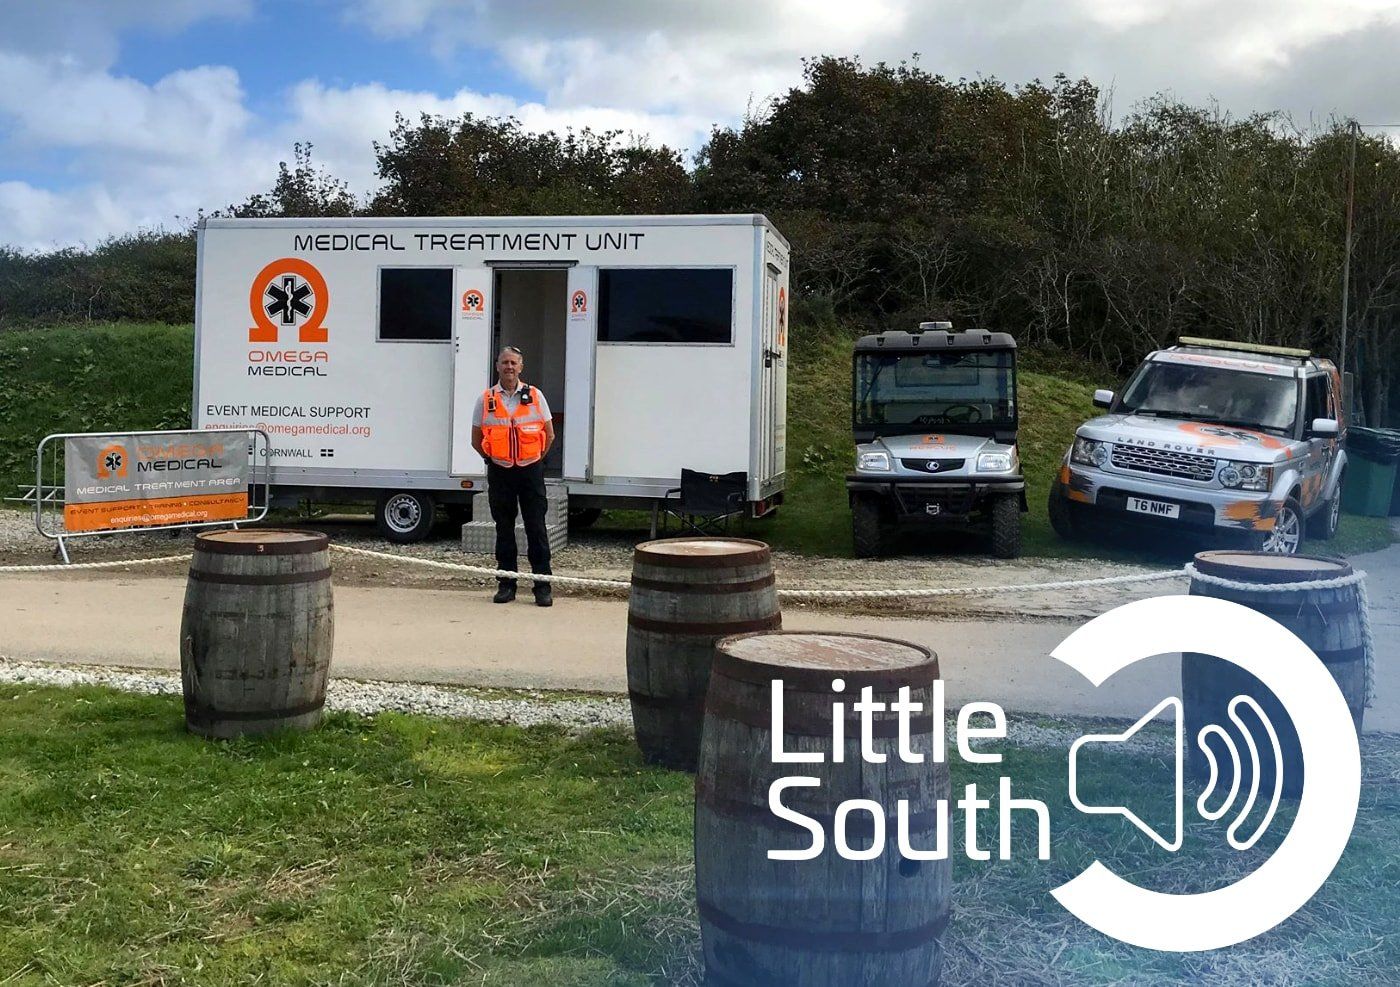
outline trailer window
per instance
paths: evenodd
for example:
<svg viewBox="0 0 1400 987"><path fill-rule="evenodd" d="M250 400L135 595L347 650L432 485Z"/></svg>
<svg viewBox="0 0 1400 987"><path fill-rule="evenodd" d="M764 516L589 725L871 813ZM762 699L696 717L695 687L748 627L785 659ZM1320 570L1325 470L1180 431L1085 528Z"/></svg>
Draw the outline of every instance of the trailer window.
<svg viewBox="0 0 1400 987"><path fill-rule="evenodd" d="M449 341L452 334L453 293L453 271L449 268L384 268L380 270L378 329L378 338L382 341Z"/></svg>
<svg viewBox="0 0 1400 987"><path fill-rule="evenodd" d="M599 272L598 340L602 343L724 344L732 343L733 269L672 269L604 269Z"/></svg>

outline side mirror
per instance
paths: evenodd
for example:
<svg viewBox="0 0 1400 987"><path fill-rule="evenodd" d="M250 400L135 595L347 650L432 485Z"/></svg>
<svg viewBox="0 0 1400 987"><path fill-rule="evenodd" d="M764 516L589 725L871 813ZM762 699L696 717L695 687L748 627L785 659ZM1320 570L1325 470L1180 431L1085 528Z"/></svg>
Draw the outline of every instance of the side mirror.
<svg viewBox="0 0 1400 987"><path fill-rule="evenodd" d="M1335 419L1327 418L1318 418L1312 420L1308 431L1309 437L1331 437L1339 434L1339 424Z"/></svg>
<svg viewBox="0 0 1400 987"><path fill-rule="evenodd" d="M1112 404L1115 394L1112 390L1104 389L1096 389L1093 395L1093 402L1094 406L1104 409L1108 409Z"/></svg>

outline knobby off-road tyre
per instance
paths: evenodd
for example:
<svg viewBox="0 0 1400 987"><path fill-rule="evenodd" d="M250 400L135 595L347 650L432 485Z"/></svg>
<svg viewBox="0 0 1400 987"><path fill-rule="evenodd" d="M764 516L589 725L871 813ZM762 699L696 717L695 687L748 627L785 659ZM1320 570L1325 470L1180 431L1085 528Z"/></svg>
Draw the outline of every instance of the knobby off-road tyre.
<svg viewBox="0 0 1400 987"><path fill-rule="evenodd" d="M876 499L866 496L858 496L853 499L851 506L854 553L857 558L869 558L878 557L883 554L887 546L887 524L882 518L881 506Z"/></svg>
<svg viewBox="0 0 1400 987"><path fill-rule="evenodd" d="M1003 495L997 497L992 503L992 552L995 557L1006 559L1019 558L1022 549L1020 500L1018 495Z"/></svg>
<svg viewBox="0 0 1400 987"><path fill-rule="evenodd" d="M1058 494L1052 489L1048 496L1047 511L1051 526L1056 535L1063 540L1074 541L1078 539L1080 534L1077 520L1073 515L1071 506L1063 496Z"/></svg>
<svg viewBox="0 0 1400 987"><path fill-rule="evenodd" d="M1339 526L1342 491L1341 481L1344 477L1339 480L1334 496L1317 510L1307 523L1306 531L1308 538L1323 541L1331 540L1335 535Z"/></svg>
<svg viewBox="0 0 1400 987"><path fill-rule="evenodd" d="M431 494L423 491L385 491L377 500L375 512L376 524L381 536L392 543L403 544L417 542L426 539L433 525L435 505Z"/></svg>

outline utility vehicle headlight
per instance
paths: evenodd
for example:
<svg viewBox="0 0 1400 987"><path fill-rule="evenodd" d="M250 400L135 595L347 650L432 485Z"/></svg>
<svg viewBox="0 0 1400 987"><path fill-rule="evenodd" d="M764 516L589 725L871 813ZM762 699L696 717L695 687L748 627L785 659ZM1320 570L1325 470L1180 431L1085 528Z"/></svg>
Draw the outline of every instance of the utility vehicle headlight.
<svg viewBox="0 0 1400 987"><path fill-rule="evenodd" d="M1217 474L1222 485L1228 488L1255 491L1267 491L1272 488L1273 470L1271 466L1224 460Z"/></svg>
<svg viewBox="0 0 1400 987"><path fill-rule="evenodd" d="M1013 458L1011 453L995 452L980 454L977 461L977 468L979 472L1009 472L1013 467Z"/></svg>
<svg viewBox="0 0 1400 987"><path fill-rule="evenodd" d="M888 453L880 451L860 453L858 459L858 471L890 471L891 463Z"/></svg>
<svg viewBox="0 0 1400 987"><path fill-rule="evenodd" d="M1077 464L1097 467L1101 467L1107 463L1109 456L1108 444L1094 440L1076 437L1071 454L1071 461Z"/></svg>

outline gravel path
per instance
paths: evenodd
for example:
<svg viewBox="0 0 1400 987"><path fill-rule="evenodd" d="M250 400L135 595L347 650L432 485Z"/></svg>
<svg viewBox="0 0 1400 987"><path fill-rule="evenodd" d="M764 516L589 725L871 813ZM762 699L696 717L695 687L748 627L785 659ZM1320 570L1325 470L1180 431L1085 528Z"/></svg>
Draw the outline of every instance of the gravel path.
<svg viewBox="0 0 1400 987"><path fill-rule="evenodd" d="M530 726L552 723L576 730L632 726L628 701L612 697L516 690L484 690L332 678L327 689L327 708L364 716L390 711ZM0 658L0 684L12 687L66 687L90 684L138 694L179 695L182 687L178 675L110 667L71 668ZM1116 732L1124 729L1125 721L1008 714L1007 742L1014 747L1065 750L1078 738L1090 732ZM1400 784L1400 735L1365 734L1361 740L1368 784ZM1174 750L1169 726L1153 723L1118 747L1128 754L1168 757ZM956 713L947 719L948 737L956 736ZM11 690L0 691L0 703L14 695Z"/></svg>
<svg viewBox="0 0 1400 987"><path fill-rule="evenodd" d="M877 559L824 558L779 551L773 554L780 587L835 588L982 586L1059 581L1162 571L1166 567L1077 559L1042 559L999 560L977 555L929 556ZM828 602L785 601L788 610L816 609L887 616L966 617L1007 615L1067 620L1086 619L1134 599L1184 591L1185 581L1149 583L1133 586L915 600ZM440 525L432 540L410 545L393 545L380 538L370 522L341 515L303 525L328 533L334 542L415 558L483 565L493 564L491 557L464 553L447 525ZM627 581L638 533L601 530L582 533L554 557L554 571L563 574ZM443 588L487 586L489 579L341 554L333 558L337 583ZM69 548L74 561L101 561L184 554L190 550L190 535L163 532L80 539ZM38 535L28 512L0 510L0 564L54 564L53 543ZM129 570L125 575L167 577L180 568L174 564ZM577 595L599 595L600 591L570 589L561 591Z"/></svg>

